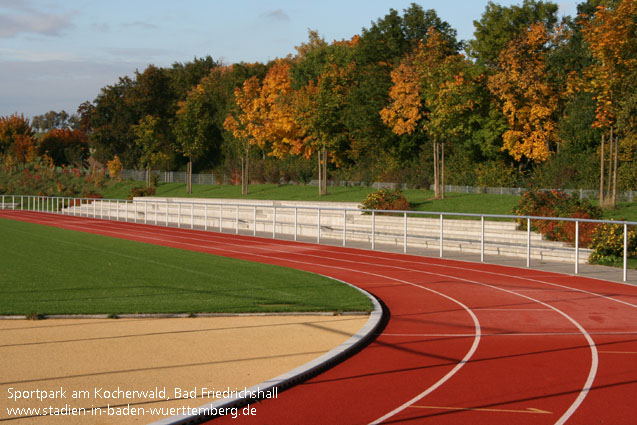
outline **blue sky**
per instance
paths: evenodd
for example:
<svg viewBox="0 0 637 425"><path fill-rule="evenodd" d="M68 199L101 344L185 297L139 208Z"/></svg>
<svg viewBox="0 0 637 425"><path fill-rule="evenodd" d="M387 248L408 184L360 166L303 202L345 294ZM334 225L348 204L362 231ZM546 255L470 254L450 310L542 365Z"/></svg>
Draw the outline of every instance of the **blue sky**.
<svg viewBox="0 0 637 425"><path fill-rule="evenodd" d="M226 63L265 61L294 53L294 47L307 39L307 29L316 29L327 40L349 38L387 13L392 8L402 12L414 0L328 0L316 1L294 0L184 0L180 1L148 0L0 0L0 117L17 112L29 117L52 110L74 113L81 102L94 100L101 88L117 81L118 77L133 74L137 68L142 70L149 64L165 66L209 55ZM415 1L426 9L433 9L457 30L459 39L471 39L473 31L472 21L479 19L488 0L447 0L443 1ZM577 2L559 1L561 15L574 15ZM495 1L503 5L518 4L523 0Z"/></svg>

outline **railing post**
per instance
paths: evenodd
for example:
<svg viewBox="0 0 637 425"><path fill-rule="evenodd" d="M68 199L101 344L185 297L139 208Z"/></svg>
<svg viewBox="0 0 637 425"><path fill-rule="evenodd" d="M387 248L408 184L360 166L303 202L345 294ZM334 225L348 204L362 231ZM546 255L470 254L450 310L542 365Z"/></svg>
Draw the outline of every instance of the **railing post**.
<svg viewBox="0 0 637 425"><path fill-rule="evenodd" d="M191 229L194 229L194 204L195 203L191 204Z"/></svg>
<svg viewBox="0 0 637 425"><path fill-rule="evenodd" d="M294 209L294 240L297 241L297 233L298 215L298 209L296 206Z"/></svg>
<svg viewBox="0 0 637 425"><path fill-rule="evenodd" d="M403 233L404 231L403 246L403 253L407 253L407 213L405 210L404 214Z"/></svg>
<svg viewBox="0 0 637 425"><path fill-rule="evenodd" d="M575 262L574 273L577 274L579 273L579 221L575 220Z"/></svg>
<svg viewBox="0 0 637 425"><path fill-rule="evenodd" d="M439 257L442 258L443 256L444 237L443 236L443 224L444 220L443 218L443 214L440 214L440 228L439 232L440 234L439 253Z"/></svg>
<svg viewBox="0 0 637 425"><path fill-rule="evenodd" d="M181 203L178 203L178 210L177 219L178 223L177 227L180 228L181 224Z"/></svg>
<svg viewBox="0 0 637 425"><path fill-rule="evenodd" d="M125 201L125 222L128 222L128 201L125 200L124 203Z"/></svg>
<svg viewBox="0 0 637 425"><path fill-rule="evenodd" d="M222 230L222 224L223 206L221 205L219 205L219 231L221 234Z"/></svg>
<svg viewBox="0 0 637 425"><path fill-rule="evenodd" d="M147 224L147 217L148 207L147 209L148 202L146 201L144 201L144 224Z"/></svg>
<svg viewBox="0 0 637 425"><path fill-rule="evenodd" d="M275 238L276 232L276 206L273 206L273 216L272 227L273 225L272 233L272 237Z"/></svg>
<svg viewBox="0 0 637 425"><path fill-rule="evenodd" d="M116 202L116 221L119 221L119 199L117 199Z"/></svg>
<svg viewBox="0 0 637 425"><path fill-rule="evenodd" d="M623 281L626 282L627 280L627 261L628 255L627 257L628 249L628 227L627 223L624 223L624 230L623 263Z"/></svg>
<svg viewBox="0 0 637 425"><path fill-rule="evenodd" d="M530 267L531 251L531 219L527 217L527 250L526 267L528 268Z"/></svg>
<svg viewBox="0 0 637 425"><path fill-rule="evenodd" d="M256 205L254 206L253 207L253 236L256 236L256 225L257 209Z"/></svg>
<svg viewBox="0 0 637 425"><path fill-rule="evenodd" d="M12 196L12 209L15 209L15 196Z"/></svg>
<svg viewBox="0 0 637 425"><path fill-rule="evenodd" d="M373 209L372 214L372 221L371 248L373 251L375 248L375 212Z"/></svg>
<svg viewBox="0 0 637 425"><path fill-rule="evenodd" d="M343 242L342 244L344 248L346 245L346 240L347 222L347 211L345 208L343 211Z"/></svg>
<svg viewBox="0 0 637 425"><path fill-rule="evenodd" d="M158 202L155 202L154 205L154 224L157 225L158 223Z"/></svg>
<svg viewBox="0 0 637 425"><path fill-rule="evenodd" d="M321 211L319 207L317 210L317 243L320 243L320 229Z"/></svg>
<svg viewBox="0 0 637 425"><path fill-rule="evenodd" d="M166 227L170 226L169 225L169 205L167 201L166 200L165 205L166 205L165 218Z"/></svg>
<svg viewBox="0 0 637 425"><path fill-rule="evenodd" d="M484 263L484 251L485 233L485 219L484 215L481 215L481 248L480 261Z"/></svg>
<svg viewBox="0 0 637 425"><path fill-rule="evenodd" d="M207 204L204 204L204 230L207 231L208 215L208 209Z"/></svg>
<svg viewBox="0 0 637 425"><path fill-rule="evenodd" d="M238 234L239 232L239 207L240 206L236 205L235 218L235 234Z"/></svg>

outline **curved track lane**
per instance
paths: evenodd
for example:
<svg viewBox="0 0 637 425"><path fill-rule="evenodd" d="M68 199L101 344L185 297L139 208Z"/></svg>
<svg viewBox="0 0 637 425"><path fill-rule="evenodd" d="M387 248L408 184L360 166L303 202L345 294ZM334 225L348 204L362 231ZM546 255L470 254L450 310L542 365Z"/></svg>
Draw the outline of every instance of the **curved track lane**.
<svg viewBox="0 0 637 425"><path fill-rule="evenodd" d="M319 376L279 394L279 398L256 404L256 416L242 417L240 423L297 424L431 423L436 424L552 424L633 423L637 412L632 400L637 388L637 324L636 320L637 287L539 271L241 236L46 214L3 211L0 216L121 238L296 268L337 278L361 287L384 301L391 315L386 327L367 348ZM218 418L213 423L238 423L230 418Z"/></svg>

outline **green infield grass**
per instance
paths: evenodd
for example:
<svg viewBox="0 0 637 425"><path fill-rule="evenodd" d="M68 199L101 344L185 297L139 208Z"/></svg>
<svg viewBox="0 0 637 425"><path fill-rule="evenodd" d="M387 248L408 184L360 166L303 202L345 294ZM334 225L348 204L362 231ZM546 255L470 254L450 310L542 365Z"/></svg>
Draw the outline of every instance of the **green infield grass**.
<svg viewBox="0 0 637 425"><path fill-rule="evenodd" d="M371 311L371 302L358 291L344 284L318 275L276 266L266 265L183 250L130 241L5 219L0 220L0 315L100 314L149 313L193 313L216 312L222 313L263 312Z"/></svg>

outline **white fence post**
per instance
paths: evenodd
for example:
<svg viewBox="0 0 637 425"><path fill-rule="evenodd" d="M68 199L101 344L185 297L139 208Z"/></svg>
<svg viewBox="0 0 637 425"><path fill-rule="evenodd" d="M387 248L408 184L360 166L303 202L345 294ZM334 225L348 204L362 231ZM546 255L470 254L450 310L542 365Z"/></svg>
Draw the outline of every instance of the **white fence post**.
<svg viewBox="0 0 637 425"><path fill-rule="evenodd" d="M298 215L298 209L296 206L294 209L294 239L296 242L297 238L297 233Z"/></svg>
<svg viewBox="0 0 637 425"><path fill-rule="evenodd" d="M444 244L443 231L443 214L440 214L440 227L439 234L440 232L439 253L439 257L442 258L443 256L443 248Z"/></svg>
<svg viewBox="0 0 637 425"><path fill-rule="evenodd" d="M320 230L321 210L319 207L317 210L317 243L320 243Z"/></svg>
<svg viewBox="0 0 637 425"><path fill-rule="evenodd" d="M579 221L576 220L575 223L575 265L574 269L575 274L578 274L579 270Z"/></svg>
<svg viewBox="0 0 637 425"><path fill-rule="evenodd" d="M628 255L627 257L628 249L628 226L625 222L624 226L624 230L623 263L623 281L626 282L627 280L627 261Z"/></svg>
<svg viewBox="0 0 637 425"><path fill-rule="evenodd" d="M191 229L194 229L194 204L195 203L191 204Z"/></svg>
<svg viewBox="0 0 637 425"><path fill-rule="evenodd" d="M531 249L531 219L527 217L527 250L526 267L528 268L530 267Z"/></svg>
<svg viewBox="0 0 637 425"><path fill-rule="evenodd" d="M342 246L345 247L346 245L346 240L347 222L347 211L345 208L343 211L343 241Z"/></svg>
<svg viewBox="0 0 637 425"><path fill-rule="evenodd" d="M273 225L272 233L272 237L275 238L276 232L276 206L273 206L273 216L272 227Z"/></svg>
<svg viewBox="0 0 637 425"><path fill-rule="evenodd" d="M404 214L403 233L404 233L403 244L403 253L407 253L407 213L405 210Z"/></svg>
<svg viewBox="0 0 637 425"><path fill-rule="evenodd" d="M166 227L170 226L169 225L169 205L167 201L166 200L165 220Z"/></svg>
<svg viewBox="0 0 637 425"><path fill-rule="evenodd" d="M208 208L207 204L204 204L204 230L207 231L208 217Z"/></svg>
<svg viewBox="0 0 637 425"><path fill-rule="evenodd" d="M219 231L221 234L222 230L223 209L222 205L219 205Z"/></svg>
<svg viewBox="0 0 637 425"><path fill-rule="evenodd" d="M178 203L178 207L177 222L178 225L177 226L179 229L181 226L181 203Z"/></svg>
<svg viewBox="0 0 637 425"><path fill-rule="evenodd" d="M485 219L484 215L481 215L481 255L480 253L481 262L484 262L484 252L485 232Z"/></svg>
<svg viewBox="0 0 637 425"><path fill-rule="evenodd" d="M240 206L236 205L235 218L235 234L238 234L239 232L239 207Z"/></svg>
<svg viewBox="0 0 637 425"><path fill-rule="evenodd" d="M372 223L371 242L371 249L374 250L375 248L375 212L373 209L372 214Z"/></svg>
<svg viewBox="0 0 637 425"><path fill-rule="evenodd" d="M257 222L256 218L257 216L257 207L255 206L253 206L253 236L256 236L256 232Z"/></svg>

